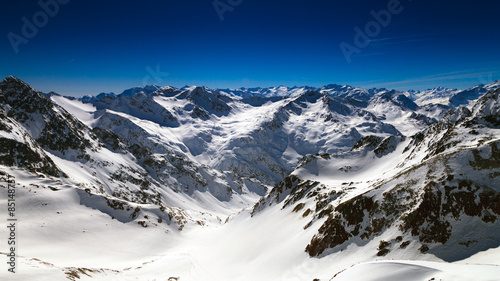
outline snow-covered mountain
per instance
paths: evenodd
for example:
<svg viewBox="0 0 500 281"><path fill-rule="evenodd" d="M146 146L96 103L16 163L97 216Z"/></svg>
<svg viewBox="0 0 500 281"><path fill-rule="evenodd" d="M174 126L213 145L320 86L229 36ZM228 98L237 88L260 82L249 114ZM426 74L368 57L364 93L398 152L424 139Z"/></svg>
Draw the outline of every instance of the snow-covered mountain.
<svg viewBox="0 0 500 281"><path fill-rule="evenodd" d="M42 279L135 280L346 280L355 276L366 278L369 271L414 272L414 278L447 278L489 280L500 273L500 223L500 81L464 90L436 89L420 92L357 88L332 84L324 87L283 87L243 89L212 89L190 85L182 88L151 86L134 88L117 95L111 93L77 99L52 93L42 94L11 75L0 82L0 178L16 177L17 215L24 228L18 234L21 242L18 252L20 280ZM7 206L7 190L1 188L0 205ZM372 263L377 259L401 261L390 263ZM496 265L465 266L463 262ZM337 273L361 262L368 262L341 273Z"/></svg>

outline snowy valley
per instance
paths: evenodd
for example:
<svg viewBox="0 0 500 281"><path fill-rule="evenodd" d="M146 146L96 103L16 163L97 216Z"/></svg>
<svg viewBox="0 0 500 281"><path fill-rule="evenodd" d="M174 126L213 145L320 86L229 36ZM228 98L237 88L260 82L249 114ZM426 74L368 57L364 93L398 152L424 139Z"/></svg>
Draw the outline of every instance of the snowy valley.
<svg viewBox="0 0 500 281"><path fill-rule="evenodd" d="M18 225L17 274L0 271L0 277L17 280L359 280L500 280L500 81L464 90L438 88L430 90L401 92L384 89L366 89L335 85L321 87L214 89L192 86L182 88L151 86L129 89L120 94L103 94L78 98L39 92L17 78L9 76L0 83L0 180L5 184L10 176L15 178ZM8 198L6 183L0 190L0 207L6 209ZM7 258L7 246L0 246L0 256ZM7 221L8 213L1 211L2 220ZM0 236L9 237L4 226Z"/></svg>

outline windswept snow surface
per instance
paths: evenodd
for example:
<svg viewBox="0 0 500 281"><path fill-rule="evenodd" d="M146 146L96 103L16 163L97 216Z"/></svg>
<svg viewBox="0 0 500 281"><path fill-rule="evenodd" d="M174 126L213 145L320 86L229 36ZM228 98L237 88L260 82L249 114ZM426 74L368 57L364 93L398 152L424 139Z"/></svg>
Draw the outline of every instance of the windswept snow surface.
<svg viewBox="0 0 500 281"><path fill-rule="evenodd" d="M95 113L96 109L93 105L88 103L84 103L79 100L75 99L70 99L62 96L58 96L54 95L55 96L51 96L51 100L65 109L72 114L86 125L92 127L95 121Z"/></svg>
<svg viewBox="0 0 500 281"><path fill-rule="evenodd" d="M353 280L374 281L382 280L387 281L398 281L402 280L409 281L442 280L479 280L483 281L500 280L500 266L483 266L464 264L449 264L433 262L411 261L382 261L380 262L373 262L356 265L339 274L332 279L332 281L349 281Z"/></svg>

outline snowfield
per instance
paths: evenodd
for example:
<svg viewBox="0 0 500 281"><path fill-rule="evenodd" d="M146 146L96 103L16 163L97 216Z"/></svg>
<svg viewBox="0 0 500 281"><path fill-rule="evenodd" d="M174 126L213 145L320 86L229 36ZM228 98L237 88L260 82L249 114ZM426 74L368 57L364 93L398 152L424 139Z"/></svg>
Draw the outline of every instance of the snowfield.
<svg viewBox="0 0 500 281"><path fill-rule="evenodd" d="M337 275L333 280L364 280L368 281L383 280L393 281L400 280L416 281L425 280L497 280L500 273L498 266L484 266L464 264L448 264L433 262L407 261L383 261L379 262L373 262L356 265Z"/></svg>

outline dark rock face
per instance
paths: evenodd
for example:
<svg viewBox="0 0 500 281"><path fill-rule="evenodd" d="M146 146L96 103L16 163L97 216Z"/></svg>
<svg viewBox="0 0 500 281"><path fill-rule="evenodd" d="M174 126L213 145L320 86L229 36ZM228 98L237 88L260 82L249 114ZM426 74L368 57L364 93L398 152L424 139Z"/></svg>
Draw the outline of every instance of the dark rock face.
<svg viewBox="0 0 500 281"><path fill-rule="evenodd" d="M310 243L306 248L306 252L308 252L310 256L317 256L323 253L325 249L332 248L338 245L341 245L351 237L351 234L347 232L344 226L338 217L337 218L329 219L320 227L319 231L320 235L315 235L312 239Z"/></svg>
<svg viewBox="0 0 500 281"><path fill-rule="evenodd" d="M33 150L27 144L18 142L12 139L0 138L0 164L8 166L16 166L32 172L37 172L56 177L63 175L50 158L45 155L41 155Z"/></svg>
<svg viewBox="0 0 500 281"><path fill-rule="evenodd" d="M447 221L443 219L446 215L440 213L442 202L441 203L442 194L440 190L433 190L432 184L424 188L424 194L420 203L416 209L402 218L403 223L400 227L404 233L410 231L411 235L418 236L420 241L426 243L440 243L444 244L449 238L451 234L451 224Z"/></svg>
<svg viewBox="0 0 500 281"><path fill-rule="evenodd" d="M119 136L114 133L114 132L110 130L97 127L96 127L92 129L92 131L101 141L103 143L111 150L116 151L122 149L124 149L124 144L121 143Z"/></svg>
<svg viewBox="0 0 500 281"><path fill-rule="evenodd" d="M57 167L54 162L50 159L36 142L20 124L12 118L8 117L5 112L4 105L0 105L0 130L10 135L14 136L14 138L0 137L0 163L7 166L16 166L25 169L34 173L40 173L54 177L65 176Z"/></svg>
<svg viewBox="0 0 500 281"><path fill-rule="evenodd" d="M371 148L375 148L382 142L383 138L381 137L371 135L369 136L364 137L357 142L356 142L351 151L357 150L362 148L364 147Z"/></svg>
<svg viewBox="0 0 500 281"><path fill-rule="evenodd" d="M333 248L344 243L352 237L360 234L361 227L360 225L365 218L364 212L366 211L370 214L373 215L378 206L371 197L359 196L361 197L352 199L341 204L335 209L338 213L334 215L330 215L323 225L318 229L318 234L313 237L309 245L307 245L306 250L310 256L317 256L323 253L326 249Z"/></svg>
<svg viewBox="0 0 500 281"><path fill-rule="evenodd" d="M6 115L20 123L30 134L42 148L63 154L63 155L69 150L75 150L79 159L88 159L85 149L91 147L90 141L84 136L88 132L88 128L64 109L54 104L50 99L33 89L17 78L9 77L0 83L0 104L4 104L4 108L8 108Z"/></svg>

